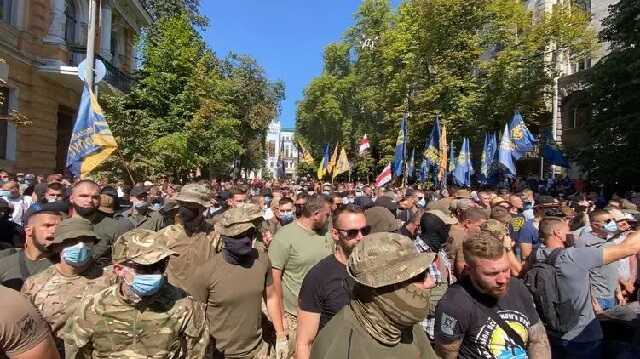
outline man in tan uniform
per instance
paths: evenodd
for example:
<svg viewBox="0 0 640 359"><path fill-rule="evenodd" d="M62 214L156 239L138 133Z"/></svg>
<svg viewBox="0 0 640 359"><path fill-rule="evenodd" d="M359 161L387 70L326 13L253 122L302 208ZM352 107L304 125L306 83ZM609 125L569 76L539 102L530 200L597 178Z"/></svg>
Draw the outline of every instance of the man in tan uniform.
<svg viewBox="0 0 640 359"><path fill-rule="evenodd" d="M198 184L189 184L183 186L176 198L178 206L177 224L168 227L159 232L167 247L178 254L170 259L167 269L167 278L170 283L192 295L199 302L206 303L206 298L200 297L195 293L201 293L201 288L206 285L199 282L192 275L194 270L210 259L215 253L218 238L212 225L205 221L203 215L205 209L211 206L210 191L206 186Z"/></svg>
<svg viewBox="0 0 640 359"><path fill-rule="evenodd" d="M63 221L57 226L54 239L52 243L54 253L59 253L60 257L59 262L40 273L27 279L22 289L22 293L28 297L43 315L57 340L58 348L63 349L63 339L60 331L83 297L91 293L96 292L109 286L109 278L103 275L103 271L92 258L91 248L97 239L90 222L82 218L70 218Z"/></svg>
<svg viewBox="0 0 640 359"><path fill-rule="evenodd" d="M2 303L2 310L0 310L0 357L3 358L7 357L11 359L59 359L58 353L46 322L42 318L40 314L28 300L12 289L4 287L0 285L0 303Z"/></svg>
<svg viewBox="0 0 640 359"><path fill-rule="evenodd" d="M209 338L204 314L184 292L166 282L164 275L168 257L175 254L157 239L158 234L141 228L126 233L115 242L113 248L113 272L117 276L115 284L95 294L85 297L64 329L66 359L85 358L116 358L120 359L165 358L203 359Z"/></svg>

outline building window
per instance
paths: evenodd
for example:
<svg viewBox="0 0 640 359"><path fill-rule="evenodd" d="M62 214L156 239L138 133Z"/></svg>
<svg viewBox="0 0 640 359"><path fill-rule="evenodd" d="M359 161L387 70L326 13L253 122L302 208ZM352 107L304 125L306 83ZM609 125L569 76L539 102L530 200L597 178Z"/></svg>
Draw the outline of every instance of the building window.
<svg viewBox="0 0 640 359"><path fill-rule="evenodd" d="M77 24L76 9L75 4L73 0L65 0L65 16L66 20L65 25L65 41L70 44L76 44L76 28Z"/></svg>
<svg viewBox="0 0 640 359"><path fill-rule="evenodd" d="M572 68L572 73L574 73L585 70L591 68L591 59L592 58L589 57L582 59L571 63Z"/></svg>
<svg viewBox="0 0 640 359"><path fill-rule="evenodd" d="M13 0L0 0L0 20L11 24L13 23Z"/></svg>
<svg viewBox="0 0 640 359"><path fill-rule="evenodd" d="M7 151L8 127L8 122L10 118L10 89L7 87L0 87L0 159L6 159Z"/></svg>
<svg viewBox="0 0 640 359"><path fill-rule="evenodd" d="M571 130L572 129L577 129L583 127L588 120L590 116L590 106L583 104L577 104L573 105L570 105L563 122L563 129Z"/></svg>

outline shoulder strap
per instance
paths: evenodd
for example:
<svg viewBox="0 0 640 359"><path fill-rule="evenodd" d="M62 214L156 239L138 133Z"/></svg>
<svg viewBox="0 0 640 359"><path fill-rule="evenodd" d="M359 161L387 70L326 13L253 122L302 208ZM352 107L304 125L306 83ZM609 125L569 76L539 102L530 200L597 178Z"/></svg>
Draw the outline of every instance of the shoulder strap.
<svg viewBox="0 0 640 359"><path fill-rule="evenodd" d="M554 248L547 258L545 262L548 264L554 265L558 257L562 254L563 250L562 248L556 248L555 250Z"/></svg>
<svg viewBox="0 0 640 359"><path fill-rule="evenodd" d="M527 346L525 345L524 341L520 335L502 319L496 311L484 305L475 299L467 290L463 285L462 287L465 292L480 309L494 321L495 321L502 330L506 333L508 337L512 339L517 345L526 350Z"/></svg>

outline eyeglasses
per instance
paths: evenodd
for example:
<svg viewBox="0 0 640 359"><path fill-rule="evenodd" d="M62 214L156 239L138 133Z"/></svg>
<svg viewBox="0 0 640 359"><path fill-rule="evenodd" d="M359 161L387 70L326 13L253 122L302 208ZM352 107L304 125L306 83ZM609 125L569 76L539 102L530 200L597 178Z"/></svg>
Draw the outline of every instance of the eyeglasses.
<svg viewBox="0 0 640 359"><path fill-rule="evenodd" d="M371 231L371 226L368 225L358 229L351 229L345 230L339 229L335 229L340 232L345 233L347 237L351 238L355 238L358 234L362 234L362 236L367 236Z"/></svg>

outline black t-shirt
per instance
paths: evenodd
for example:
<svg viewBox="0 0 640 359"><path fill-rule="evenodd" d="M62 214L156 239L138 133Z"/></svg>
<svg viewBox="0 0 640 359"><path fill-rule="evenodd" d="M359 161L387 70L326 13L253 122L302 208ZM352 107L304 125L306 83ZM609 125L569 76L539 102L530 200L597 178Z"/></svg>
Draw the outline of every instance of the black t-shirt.
<svg viewBox="0 0 640 359"><path fill-rule="evenodd" d="M300 309L310 312L316 313L320 313L320 322L319 329L322 329L328 321L350 301L350 297L353 286L353 279L348 276L345 265L337 261L333 254L323 259L310 269L303 281L298 300Z"/></svg>
<svg viewBox="0 0 640 359"><path fill-rule="evenodd" d="M489 310L495 311L523 340L526 344L528 340L528 329L540 321L530 294L524 285L519 279L511 278L508 289L506 294L498 300L493 297L480 293L467 278L461 282L452 285L440 301L436 309L435 338L436 343L446 344L462 339L458 358L527 358L526 349L520 347L485 313ZM477 306L484 305L484 310Z"/></svg>

